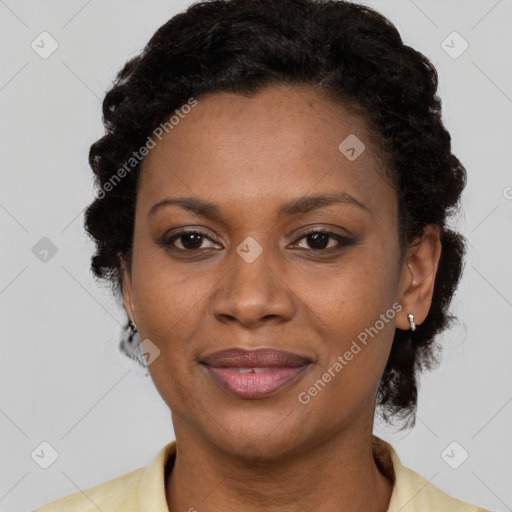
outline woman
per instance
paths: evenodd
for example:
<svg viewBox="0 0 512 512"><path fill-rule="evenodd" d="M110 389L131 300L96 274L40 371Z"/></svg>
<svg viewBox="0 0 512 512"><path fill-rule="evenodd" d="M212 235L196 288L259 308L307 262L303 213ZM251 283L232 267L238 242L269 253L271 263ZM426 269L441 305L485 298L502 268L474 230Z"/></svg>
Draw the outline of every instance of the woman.
<svg viewBox="0 0 512 512"><path fill-rule="evenodd" d="M141 54L127 63L102 104L106 134L91 147L90 162L97 181L97 196L86 212L86 228L98 246L91 265L97 277L109 279L122 298L134 334L125 349L145 363L159 392L171 410L176 440L163 448L149 466L43 507L38 510L207 511L354 511L377 512L476 511L481 509L449 496L403 465L390 445L372 434L376 406L386 419L413 425L417 392L417 371L432 364L435 337L449 325L448 306L460 278L464 249L463 237L446 227L451 212L457 208L466 177L464 168L450 150L450 137L442 123L436 71L425 57L404 44L394 26L379 14L363 6L341 1L315 0L218 0L198 3L160 27Z"/></svg>

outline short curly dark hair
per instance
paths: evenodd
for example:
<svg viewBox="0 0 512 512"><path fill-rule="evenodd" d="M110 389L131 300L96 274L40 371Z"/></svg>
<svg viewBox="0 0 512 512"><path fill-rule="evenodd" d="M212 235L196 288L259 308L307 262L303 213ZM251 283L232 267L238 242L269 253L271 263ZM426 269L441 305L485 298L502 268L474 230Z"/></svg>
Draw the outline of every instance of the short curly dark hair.
<svg viewBox="0 0 512 512"><path fill-rule="evenodd" d="M91 146L89 158L99 192L85 213L85 228L96 243L96 252L92 258L92 270L97 277L109 280L116 296L120 297L121 259L131 262L137 182L141 162L132 162L133 169L122 174L122 179L112 184L113 171L122 167L145 144L153 130L189 101L207 93L226 91L247 95L255 94L262 89L283 84L312 87L339 103L356 107L367 120L386 161L386 169L397 191L401 251L420 236L428 225L439 226L442 249L430 311L425 321L413 332L396 329L390 355L378 388L377 403L386 421L396 416L414 425L417 402L417 372L438 363L435 335L447 328L454 319L447 311L462 272L465 239L447 226L447 220L457 209L466 181L466 171L451 151L450 137L441 120L441 102L436 93L438 81L436 70L426 57L403 43L397 30L389 20L368 7L341 0L212 0L195 3L160 27L140 54L126 63L103 101L104 136Z"/></svg>

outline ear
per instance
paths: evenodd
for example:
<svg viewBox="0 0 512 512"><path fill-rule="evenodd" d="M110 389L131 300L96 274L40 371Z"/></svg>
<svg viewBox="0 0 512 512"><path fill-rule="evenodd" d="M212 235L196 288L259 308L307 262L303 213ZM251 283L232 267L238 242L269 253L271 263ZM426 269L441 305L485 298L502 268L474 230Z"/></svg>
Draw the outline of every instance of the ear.
<svg viewBox="0 0 512 512"><path fill-rule="evenodd" d="M122 256L120 256L121 266L121 290L123 299L123 303L126 311L130 320L136 324L137 323L133 298L132 287L132 281L131 276L130 267L127 263Z"/></svg>
<svg viewBox="0 0 512 512"><path fill-rule="evenodd" d="M431 305L435 281L441 252L440 231L438 226L430 225L425 228L422 236L409 247L406 251L400 283L400 292L399 301L403 308L396 317L396 327L403 330L411 329L408 314L414 314L414 324L421 324L427 316Z"/></svg>

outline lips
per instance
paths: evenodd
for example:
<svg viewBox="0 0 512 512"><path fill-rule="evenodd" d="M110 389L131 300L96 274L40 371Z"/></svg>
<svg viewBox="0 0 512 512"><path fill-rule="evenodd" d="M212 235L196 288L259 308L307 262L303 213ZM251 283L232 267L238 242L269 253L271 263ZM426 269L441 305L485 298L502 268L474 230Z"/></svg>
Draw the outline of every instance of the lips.
<svg viewBox="0 0 512 512"><path fill-rule="evenodd" d="M216 352L206 356L201 361L209 366L218 367L245 368L258 367L274 368L279 367L297 367L312 362L307 358L294 353L268 348L253 350L238 349L236 348Z"/></svg>
<svg viewBox="0 0 512 512"><path fill-rule="evenodd" d="M292 383L308 368L312 361L307 358L294 353L268 348L253 350L248 350L235 348L212 353L202 358L201 363L216 383L229 392L241 398L250 399L262 398L276 393Z"/></svg>

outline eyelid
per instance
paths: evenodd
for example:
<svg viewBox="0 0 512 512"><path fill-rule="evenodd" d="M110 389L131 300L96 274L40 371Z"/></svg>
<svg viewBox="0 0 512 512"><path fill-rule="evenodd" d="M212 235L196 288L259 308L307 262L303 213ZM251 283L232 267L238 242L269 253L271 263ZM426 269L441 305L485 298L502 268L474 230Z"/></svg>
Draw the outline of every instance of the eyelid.
<svg viewBox="0 0 512 512"><path fill-rule="evenodd" d="M356 238L354 234L353 234L348 230L339 226L327 224L320 225L314 224L312 225L308 225L297 230L295 234L288 236L300 237L312 233L320 232L332 234L337 235L341 237L348 238ZM339 233L340 230L344 233Z"/></svg>

